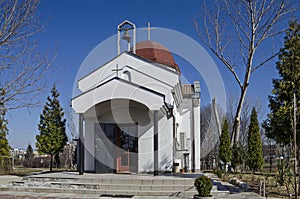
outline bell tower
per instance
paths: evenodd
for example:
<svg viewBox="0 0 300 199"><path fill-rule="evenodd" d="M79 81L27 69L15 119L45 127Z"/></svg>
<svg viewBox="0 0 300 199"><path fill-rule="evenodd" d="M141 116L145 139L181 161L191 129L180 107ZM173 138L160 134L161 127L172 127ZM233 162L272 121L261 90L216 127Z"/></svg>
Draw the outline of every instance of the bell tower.
<svg viewBox="0 0 300 199"><path fill-rule="evenodd" d="M118 25L118 55L120 54L121 50L121 39L124 40L127 41L127 51L130 51L131 45L132 45L133 51L133 53L136 53L136 25L131 22L127 20L125 20L125 21ZM124 32L123 36L121 37L121 32ZM131 36L129 35L132 35L132 43L131 42Z"/></svg>

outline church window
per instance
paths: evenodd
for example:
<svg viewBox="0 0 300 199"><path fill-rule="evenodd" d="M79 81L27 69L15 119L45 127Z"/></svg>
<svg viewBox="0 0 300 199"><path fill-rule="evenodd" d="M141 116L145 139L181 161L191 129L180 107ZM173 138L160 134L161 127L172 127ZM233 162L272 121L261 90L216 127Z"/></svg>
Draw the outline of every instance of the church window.
<svg viewBox="0 0 300 199"><path fill-rule="evenodd" d="M186 149L186 143L185 132L180 132L180 145L182 150L185 149Z"/></svg>

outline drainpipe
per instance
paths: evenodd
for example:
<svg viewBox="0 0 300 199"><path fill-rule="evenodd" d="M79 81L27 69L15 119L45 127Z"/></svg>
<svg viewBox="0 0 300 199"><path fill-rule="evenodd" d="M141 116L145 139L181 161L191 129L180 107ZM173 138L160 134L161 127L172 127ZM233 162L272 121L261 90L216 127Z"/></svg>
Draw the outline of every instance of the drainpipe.
<svg viewBox="0 0 300 199"><path fill-rule="evenodd" d="M171 114L173 125L173 166L174 168L174 164L176 159L176 120L174 115L172 111L172 116Z"/></svg>

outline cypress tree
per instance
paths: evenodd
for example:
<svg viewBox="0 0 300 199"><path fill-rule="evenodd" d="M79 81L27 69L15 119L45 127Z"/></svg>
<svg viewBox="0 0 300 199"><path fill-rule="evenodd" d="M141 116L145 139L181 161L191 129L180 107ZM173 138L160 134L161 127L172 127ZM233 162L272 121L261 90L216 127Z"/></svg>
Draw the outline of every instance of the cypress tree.
<svg viewBox="0 0 300 199"><path fill-rule="evenodd" d="M257 170L262 168L264 162L263 157L262 148L262 144L260 131L259 124L257 117L257 113L254 107L252 110L250 122L249 126L248 139L248 151L247 149L248 155L247 160L247 164L249 167L253 172Z"/></svg>
<svg viewBox="0 0 300 199"><path fill-rule="evenodd" d="M232 155L230 144L230 139L228 131L228 123L226 118L225 118L222 126L222 130L220 138L219 155L220 160L224 162L224 163L226 167L227 163L231 161Z"/></svg>
<svg viewBox="0 0 300 199"><path fill-rule="evenodd" d="M40 134L36 136L36 146L39 152L43 154L47 154L50 155L50 171L52 171L53 165L53 156L58 153L62 151L68 140L66 135L65 128L66 119L64 119L64 113L62 108L58 99L59 93L54 85L51 92L51 96L52 97L48 96L47 101L40 116L40 121L38 125L38 129Z"/></svg>

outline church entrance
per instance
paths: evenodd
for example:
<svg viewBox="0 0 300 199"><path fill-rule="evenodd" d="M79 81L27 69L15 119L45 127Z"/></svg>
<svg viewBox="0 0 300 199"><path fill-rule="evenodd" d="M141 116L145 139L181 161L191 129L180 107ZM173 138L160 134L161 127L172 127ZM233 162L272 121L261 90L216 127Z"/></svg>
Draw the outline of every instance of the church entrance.
<svg viewBox="0 0 300 199"><path fill-rule="evenodd" d="M102 123L99 125L96 124L95 139L95 173L112 173L116 172L118 173L127 172L138 173L138 128L136 124L124 124L120 125L109 123Z"/></svg>
<svg viewBox="0 0 300 199"><path fill-rule="evenodd" d="M137 125L122 125L117 128L117 172L131 172L136 173L138 169L138 144L137 129Z"/></svg>

